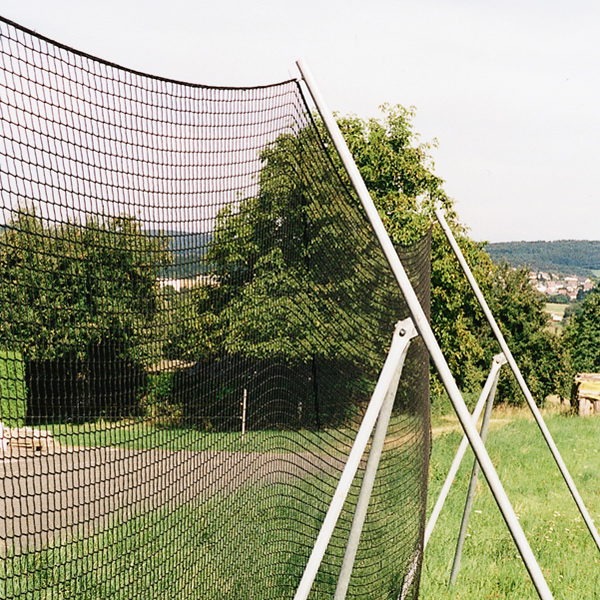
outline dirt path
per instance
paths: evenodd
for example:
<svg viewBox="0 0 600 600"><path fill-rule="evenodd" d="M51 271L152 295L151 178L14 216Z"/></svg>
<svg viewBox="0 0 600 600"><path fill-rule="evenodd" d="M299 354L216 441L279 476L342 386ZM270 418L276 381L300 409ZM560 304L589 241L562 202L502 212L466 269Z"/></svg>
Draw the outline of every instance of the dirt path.
<svg viewBox="0 0 600 600"><path fill-rule="evenodd" d="M342 472L345 457L332 457L301 454L206 451L202 452L147 450L136 450L102 447L98 448L63 448L53 454L4 459L0 464L0 556L10 553L20 554L31 548L41 548L59 537L69 537L81 530L99 530L109 525L117 517L124 519L163 507L168 504L178 505L198 497L209 498L220 492L230 492L244 485L288 481L319 471Z"/></svg>

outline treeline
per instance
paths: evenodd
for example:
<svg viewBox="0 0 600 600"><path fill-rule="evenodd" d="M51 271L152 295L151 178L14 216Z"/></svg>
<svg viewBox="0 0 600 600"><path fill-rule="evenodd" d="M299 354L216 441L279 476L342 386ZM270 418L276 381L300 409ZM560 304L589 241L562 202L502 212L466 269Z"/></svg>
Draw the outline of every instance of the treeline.
<svg viewBox="0 0 600 600"><path fill-rule="evenodd" d="M561 240L557 241L551 241L487 243L486 249L495 263L506 262L515 267L525 267L538 271L543 271L563 275L575 275L581 277L590 277L597 276L600 269L600 241L570 240Z"/></svg>

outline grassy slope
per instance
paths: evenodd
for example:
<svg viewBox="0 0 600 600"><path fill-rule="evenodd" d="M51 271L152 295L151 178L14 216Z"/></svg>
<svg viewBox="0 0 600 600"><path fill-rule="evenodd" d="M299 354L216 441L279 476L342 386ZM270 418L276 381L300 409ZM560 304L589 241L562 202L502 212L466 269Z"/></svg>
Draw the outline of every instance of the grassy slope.
<svg viewBox="0 0 600 600"><path fill-rule="evenodd" d="M600 598L600 556L563 481L536 425L530 420L518 418L502 428L492 430L488 439L489 451L530 543L556 599ZM480 481L457 585L451 590L447 588L472 460L463 466L428 546L422 582L421 598L428 600L490 598L521 599L538 598L486 483ZM556 415L548 417L547 423L593 519L600 523L600 498L597 485L600 474L600 452L597 448L597 440L600 433L600 419L585 419ZM429 502L432 508L460 438L459 433L447 433L434 440Z"/></svg>

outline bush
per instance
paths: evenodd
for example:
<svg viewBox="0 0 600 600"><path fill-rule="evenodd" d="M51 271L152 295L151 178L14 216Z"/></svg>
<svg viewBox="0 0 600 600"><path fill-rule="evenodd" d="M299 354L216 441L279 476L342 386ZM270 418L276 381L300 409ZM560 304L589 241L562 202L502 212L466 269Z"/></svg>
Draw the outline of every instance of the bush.
<svg viewBox="0 0 600 600"><path fill-rule="evenodd" d="M142 407L144 416L148 418L155 426L168 428L171 427L179 427L183 425L183 408L177 397L174 393L174 384L176 373L172 372L149 374L148 383L148 392L142 401Z"/></svg>
<svg viewBox="0 0 600 600"><path fill-rule="evenodd" d="M26 378L28 391L27 414L27 423L32 425L46 421L71 422L79 423L99 418L118 419L139 414L141 409L140 401L148 386L148 376L140 364L128 357L120 355L119 348L114 344L108 342L88 348L84 360L71 355L53 360L30 360L26 362Z"/></svg>

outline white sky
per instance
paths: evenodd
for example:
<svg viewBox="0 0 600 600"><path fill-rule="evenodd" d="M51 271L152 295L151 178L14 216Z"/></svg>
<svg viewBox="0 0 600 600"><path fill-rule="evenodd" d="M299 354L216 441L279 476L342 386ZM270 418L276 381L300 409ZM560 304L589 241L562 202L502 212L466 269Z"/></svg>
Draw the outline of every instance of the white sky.
<svg viewBox="0 0 600 600"><path fill-rule="evenodd" d="M459 214L476 239L494 241L557 239L600 239L600 2L579 0L445 0L0 0L0 14L45 36L101 58L148 73L196 83L237 86L272 83L297 75L294 60L305 57L330 108L343 114L355 113L362 117L378 116L377 107L384 102L417 107L415 127L424 142L437 138L439 145L433 152L437 174L445 180L445 189L456 201Z"/></svg>

